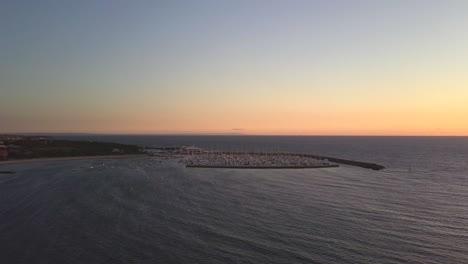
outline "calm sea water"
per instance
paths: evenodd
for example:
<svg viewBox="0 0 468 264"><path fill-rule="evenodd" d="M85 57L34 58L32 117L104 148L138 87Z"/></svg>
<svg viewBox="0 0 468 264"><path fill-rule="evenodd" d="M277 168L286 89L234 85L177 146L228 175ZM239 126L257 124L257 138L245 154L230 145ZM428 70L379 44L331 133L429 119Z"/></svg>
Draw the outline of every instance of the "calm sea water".
<svg viewBox="0 0 468 264"><path fill-rule="evenodd" d="M147 145L194 145L212 149L257 150L307 152L379 163L389 168L380 172L347 166L325 169L271 170L200 169L186 168L175 162L145 158L124 160L89 160L1 165L0 170L17 170L15 175L0 175L0 263L468 263L468 137L283 137L205 136L201 137L165 136L105 136L92 139ZM409 163L412 167L412 173L407 172Z"/></svg>

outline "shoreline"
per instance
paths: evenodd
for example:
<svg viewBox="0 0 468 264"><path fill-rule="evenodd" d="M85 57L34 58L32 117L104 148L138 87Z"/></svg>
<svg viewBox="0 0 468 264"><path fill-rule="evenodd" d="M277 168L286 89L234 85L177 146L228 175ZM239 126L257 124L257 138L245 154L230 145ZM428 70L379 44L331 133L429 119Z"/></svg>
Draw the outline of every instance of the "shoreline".
<svg viewBox="0 0 468 264"><path fill-rule="evenodd" d="M105 159L119 159L136 158L145 157L148 155L144 154L131 154L127 155L101 155L87 156L65 157L52 157L40 158L24 159L12 160L0 161L0 165L13 164L27 163L36 162L59 161L78 160L84 160Z"/></svg>

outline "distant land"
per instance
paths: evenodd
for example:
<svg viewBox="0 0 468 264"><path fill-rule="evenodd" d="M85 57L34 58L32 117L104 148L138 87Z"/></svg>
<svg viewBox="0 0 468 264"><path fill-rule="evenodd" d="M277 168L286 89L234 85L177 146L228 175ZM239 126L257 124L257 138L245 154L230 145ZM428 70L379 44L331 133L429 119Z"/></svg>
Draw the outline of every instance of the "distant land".
<svg viewBox="0 0 468 264"><path fill-rule="evenodd" d="M98 156L115 155L143 154L141 147L134 145L106 142L65 140L54 138L49 136L13 135L7 134L9 135L0 135L0 160L16 160L41 158L62 157Z"/></svg>
<svg viewBox="0 0 468 264"><path fill-rule="evenodd" d="M2 135L13 135L36 136L52 136L50 137L57 136L78 136L109 135L120 135L124 136L129 135L134 135L138 136L145 135L152 136L150 135L159 136L172 136L176 135L185 136L198 136L196 135L205 136L215 136L220 135L220 136L224 135L229 136L237 136L252 135L250 134L240 133L236 132L218 133L197 133L193 132L175 133L95 133L91 132L87 133L59 132L30 132L24 133L16 132L14 133L2 133Z"/></svg>

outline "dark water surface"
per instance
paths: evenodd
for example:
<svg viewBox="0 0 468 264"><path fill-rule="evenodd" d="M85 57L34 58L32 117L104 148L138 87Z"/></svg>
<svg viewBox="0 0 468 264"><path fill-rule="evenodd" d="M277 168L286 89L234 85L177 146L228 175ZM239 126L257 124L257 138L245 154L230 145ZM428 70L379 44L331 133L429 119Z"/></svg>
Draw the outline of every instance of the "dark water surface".
<svg viewBox="0 0 468 264"><path fill-rule="evenodd" d="M325 169L273 170L200 169L186 168L175 162L144 158L124 160L88 160L1 165L1 170L16 170L16 175L0 175L0 263L468 263L468 138L324 138L288 137L281 141L274 137L224 137L211 137L202 137L150 138L126 137L118 141L145 145L172 144L241 148L274 148L272 141L276 140L276 149L302 152L312 151L316 153L381 163L389 168L383 171L374 171L348 166ZM411 174L406 170L409 162L414 169Z"/></svg>

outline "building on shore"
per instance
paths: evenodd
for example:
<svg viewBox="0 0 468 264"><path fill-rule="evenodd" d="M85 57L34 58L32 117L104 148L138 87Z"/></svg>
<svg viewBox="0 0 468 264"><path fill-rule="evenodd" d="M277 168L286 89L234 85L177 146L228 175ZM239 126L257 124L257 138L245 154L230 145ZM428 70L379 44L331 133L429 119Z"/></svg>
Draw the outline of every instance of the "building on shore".
<svg viewBox="0 0 468 264"><path fill-rule="evenodd" d="M200 154L204 152L205 151L201 148L193 146L188 146L190 147L182 147L182 151L188 154Z"/></svg>
<svg viewBox="0 0 468 264"><path fill-rule="evenodd" d="M116 148L113 148L112 151L113 154L123 154L126 152L122 149Z"/></svg>

